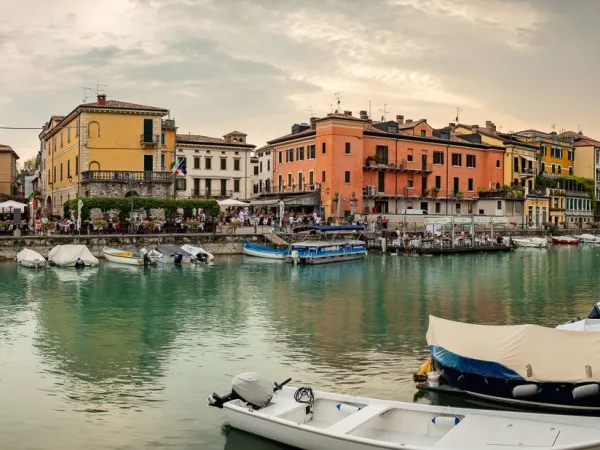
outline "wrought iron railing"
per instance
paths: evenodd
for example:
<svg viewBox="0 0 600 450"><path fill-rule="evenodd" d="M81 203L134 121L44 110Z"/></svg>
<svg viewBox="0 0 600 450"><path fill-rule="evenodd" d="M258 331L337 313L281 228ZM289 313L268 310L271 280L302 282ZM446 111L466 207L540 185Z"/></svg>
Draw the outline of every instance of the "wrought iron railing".
<svg viewBox="0 0 600 450"><path fill-rule="evenodd" d="M81 182L84 183L95 182L118 183L138 182L161 183L172 183L174 178L172 173L168 171L164 172L140 171L85 171L81 173Z"/></svg>

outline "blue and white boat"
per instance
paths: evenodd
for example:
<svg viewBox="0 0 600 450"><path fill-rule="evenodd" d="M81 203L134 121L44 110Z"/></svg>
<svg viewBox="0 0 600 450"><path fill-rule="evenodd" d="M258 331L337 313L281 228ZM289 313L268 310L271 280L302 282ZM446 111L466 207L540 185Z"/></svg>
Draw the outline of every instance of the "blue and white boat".
<svg viewBox="0 0 600 450"><path fill-rule="evenodd" d="M290 249L280 249L254 244L247 241L243 241L243 254L245 255L269 259L283 260L284 261Z"/></svg>
<svg viewBox="0 0 600 450"><path fill-rule="evenodd" d="M367 250L365 242L356 240L346 241L307 241L291 244L289 253L286 257L286 261L302 264L321 264L364 259L367 254Z"/></svg>

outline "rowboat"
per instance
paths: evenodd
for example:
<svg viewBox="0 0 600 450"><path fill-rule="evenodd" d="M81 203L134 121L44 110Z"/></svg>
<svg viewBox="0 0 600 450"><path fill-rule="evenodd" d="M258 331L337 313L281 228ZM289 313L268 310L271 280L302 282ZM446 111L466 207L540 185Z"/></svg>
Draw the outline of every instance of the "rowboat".
<svg viewBox="0 0 600 450"><path fill-rule="evenodd" d="M272 248L251 243L247 241L243 241L242 246L242 250L244 255L268 259L285 260L286 256L290 250L286 249L282 249Z"/></svg>
<svg viewBox="0 0 600 450"><path fill-rule="evenodd" d="M25 248L16 255L16 260L18 264L24 267L33 268L45 268L47 263L45 258L41 254L29 249Z"/></svg>
<svg viewBox="0 0 600 450"><path fill-rule="evenodd" d="M523 248L547 248L548 244L547 240L542 238L533 237L531 238L512 238L512 242L514 243L516 247Z"/></svg>
<svg viewBox="0 0 600 450"><path fill-rule="evenodd" d="M383 449L426 450L430 449L455 450L517 450L536 450L547 448L566 450L600 448L600 419L596 418L443 407L416 403L407 403L313 391L310 387L293 388L286 385L290 379L280 384L275 384L255 373L245 373L234 377L232 392L224 397L212 393L208 400L209 405L223 409L231 427L304 450L366 450Z"/></svg>
<svg viewBox="0 0 600 450"><path fill-rule="evenodd" d="M95 257L85 245L80 245L69 244L65 245L58 245L52 248L49 253L48 259L53 265L64 267L88 267L97 266L99 263L98 259Z"/></svg>
<svg viewBox="0 0 600 450"><path fill-rule="evenodd" d="M577 245L579 242L579 240L573 237L565 236L552 236L552 242L553 244L566 245Z"/></svg>
<svg viewBox="0 0 600 450"><path fill-rule="evenodd" d="M102 251L103 255L107 261L116 263L129 265L140 266L151 264L156 262L156 258L153 258L143 251L139 252L130 252L122 250L104 247Z"/></svg>

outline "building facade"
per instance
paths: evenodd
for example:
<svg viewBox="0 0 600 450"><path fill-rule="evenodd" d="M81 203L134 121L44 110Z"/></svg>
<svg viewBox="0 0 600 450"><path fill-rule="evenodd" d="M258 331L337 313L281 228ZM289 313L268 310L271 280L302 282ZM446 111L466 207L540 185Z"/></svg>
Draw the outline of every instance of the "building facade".
<svg viewBox="0 0 600 450"><path fill-rule="evenodd" d="M572 180L564 180L560 183L564 185L566 195L566 210L565 212L566 228L582 228L590 226L594 219L594 206L589 194L581 184Z"/></svg>
<svg viewBox="0 0 600 450"><path fill-rule="evenodd" d="M66 116L53 116L45 125L40 137L42 145L42 182L46 214L62 215L64 202L79 196L114 196L135 195L165 197L171 193L173 178L169 168L174 153L176 129L174 119L162 119L170 113L166 109L106 99L106 95L99 95L96 102L79 105Z"/></svg>
<svg viewBox="0 0 600 450"><path fill-rule="evenodd" d="M588 178L594 181L596 199L600 198L600 142L594 139L584 135L581 131L577 132L572 132L568 131L561 134L562 137L569 136L573 138L576 155L574 162L574 175L580 177ZM594 206L595 214L596 218L600 217L600 212L598 206L598 201Z"/></svg>
<svg viewBox="0 0 600 450"><path fill-rule="evenodd" d="M183 177L177 177L175 187L178 197L195 198L232 198L244 201L250 197L259 177L259 161L253 154L255 146L246 142L247 135L236 130L219 138L197 135L177 135L176 154L177 160L185 160L187 175Z"/></svg>
<svg viewBox="0 0 600 450"><path fill-rule="evenodd" d="M255 155L258 159L258 173L259 173L257 182L254 186L253 192L256 196L265 193L271 193L273 186L273 162L274 150L272 146L266 145L256 150Z"/></svg>
<svg viewBox="0 0 600 450"><path fill-rule="evenodd" d="M556 227L564 228L566 221L566 193L564 189L558 188L551 188L549 193L550 195L550 223Z"/></svg>
<svg viewBox="0 0 600 450"><path fill-rule="evenodd" d="M0 144L0 194L14 196L18 194L17 177L17 162L19 158L16 152L9 146Z"/></svg>
<svg viewBox="0 0 600 450"><path fill-rule="evenodd" d="M573 168L575 157L575 152L572 138L567 136L560 137L556 132L547 133L536 130L525 130L514 134L516 138L533 145L539 146L540 170L539 172L550 177L558 177L566 175L573 175Z"/></svg>

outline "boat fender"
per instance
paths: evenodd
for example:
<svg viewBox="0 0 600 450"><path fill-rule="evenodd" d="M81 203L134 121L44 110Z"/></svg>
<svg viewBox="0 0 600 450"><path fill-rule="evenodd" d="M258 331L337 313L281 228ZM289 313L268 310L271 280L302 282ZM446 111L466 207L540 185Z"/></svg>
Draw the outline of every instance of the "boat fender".
<svg viewBox="0 0 600 450"><path fill-rule="evenodd" d="M512 393L514 398L518 398L529 397L536 395L541 392L541 388L535 384L523 384L525 385L520 385L513 388Z"/></svg>
<svg viewBox="0 0 600 450"><path fill-rule="evenodd" d="M459 418L454 416L452 417L448 417L436 416L431 420L433 424L437 426L448 427L452 427L456 425L460 422Z"/></svg>
<svg viewBox="0 0 600 450"><path fill-rule="evenodd" d="M336 407L341 414L345 415L349 415L354 413L360 410L361 408L355 405L343 403L340 403L336 405Z"/></svg>
<svg viewBox="0 0 600 450"><path fill-rule="evenodd" d="M600 385L593 383L595 384L588 384L575 387L572 392L573 399L577 399L589 397L597 395L600 393Z"/></svg>

